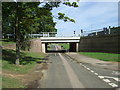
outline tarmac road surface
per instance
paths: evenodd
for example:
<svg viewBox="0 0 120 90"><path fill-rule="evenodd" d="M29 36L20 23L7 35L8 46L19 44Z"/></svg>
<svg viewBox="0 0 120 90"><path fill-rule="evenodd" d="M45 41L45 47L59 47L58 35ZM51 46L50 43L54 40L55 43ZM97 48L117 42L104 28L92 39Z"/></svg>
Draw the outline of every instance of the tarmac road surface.
<svg viewBox="0 0 120 90"><path fill-rule="evenodd" d="M81 64L76 62L70 61L72 60L63 53L49 53L49 62L51 62L48 66L48 70L46 71L42 71L44 72L44 76L43 77L40 81L40 86L37 88L41 87L39 88L114 88L116 84L112 86L107 83L105 83L110 81L106 79L106 82L100 77L99 77L93 73L95 71L91 72L89 71L81 65L79 65ZM57 45L52 45L53 49L57 50Z"/></svg>

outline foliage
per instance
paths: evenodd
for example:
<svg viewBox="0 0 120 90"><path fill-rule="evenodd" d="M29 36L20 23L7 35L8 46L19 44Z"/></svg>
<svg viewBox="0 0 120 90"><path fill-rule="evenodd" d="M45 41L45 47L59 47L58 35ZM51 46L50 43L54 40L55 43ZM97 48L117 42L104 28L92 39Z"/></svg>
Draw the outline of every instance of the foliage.
<svg viewBox="0 0 120 90"><path fill-rule="evenodd" d="M118 58L120 55L120 54L117 54L107 53L93 52L80 52L80 54L88 56L94 58L105 61L111 61L120 62L120 59Z"/></svg>
<svg viewBox="0 0 120 90"><path fill-rule="evenodd" d="M25 49L28 45L27 40L29 40L29 34L33 33L38 34L41 32L57 32L57 29L55 27L56 23L52 21L54 20L53 19L51 11L54 7L58 7L60 6L60 2L46 2L44 6L43 4L43 7L38 6L43 3L37 2L2 2L2 6L3 10L2 14L3 18L2 17L3 21L2 25L3 27L3 33L6 34L12 34L16 35L14 36L16 40L16 65L19 65L20 54L20 50L23 49ZM58 19L61 19L65 21L65 22L69 21L76 22L68 17L64 15L66 14L58 13ZM75 2L72 3L66 2L62 4L64 4L68 6L78 7L77 3Z"/></svg>
<svg viewBox="0 0 120 90"><path fill-rule="evenodd" d="M69 49L69 47L70 49L69 44L65 43L61 44L59 44L62 48L67 49Z"/></svg>
<svg viewBox="0 0 120 90"><path fill-rule="evenodd" d="M75 20L73 19L68 18L70 17L66 17L64 13L58 13L59 17L58 15L58 19L63 19L65 22L70 21L75 23Z"/></svg>
<svg viewBox="0 0 120 90"><path fill-rule="evenodd" d="M22 47L26 45L26 40L29 40L28 34L34 33L39 34L41 32L56 32L57 30L55 28L55 24L57 24L53 22L52 14L49 9L44 8L42 7L38 7L39 3L37 2L33 3L29 2L25 3L26 2L18 2L18 16L17 14L18 20L18 26L19 34L19 38L20 42L19 40L21 47ZM17 3L11 2L4 2L2 3L3 9L3 33L6 34L17 34L15 33L16 19L16 13L17 15L16 6L15 8L16 4ZM18 32L17 30L16 32Z"/></svg>
<svg viewBox="0 0 120 90"><path fill-rule="evenodd" d="M64 2L63 4L70 6L77 7L78 7L77 3L75 2L69 3L71 2Z"/></svg>

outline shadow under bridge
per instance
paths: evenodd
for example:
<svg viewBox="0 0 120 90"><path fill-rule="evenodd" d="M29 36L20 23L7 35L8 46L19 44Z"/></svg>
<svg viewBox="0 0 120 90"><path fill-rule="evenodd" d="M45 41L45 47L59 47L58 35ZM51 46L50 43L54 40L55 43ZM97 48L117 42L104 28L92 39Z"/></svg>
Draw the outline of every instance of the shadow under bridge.
<svg viewBox="0 0 120 90"><path fill-rule="evenodd" d="M43 53L50 52L63 52L61 53L66 52L78 52L79 51L79 47L80 37L41 37L42 47L42 51ZM59 44L65 44L69 45L69 48L68 49L64 49L62 46L61 48ZM55 48L55 44L58 44L59 46L59 48L57 49ZM52 46L50 46L51 43ZM51 47L50 49L48 48Z"/></svg>

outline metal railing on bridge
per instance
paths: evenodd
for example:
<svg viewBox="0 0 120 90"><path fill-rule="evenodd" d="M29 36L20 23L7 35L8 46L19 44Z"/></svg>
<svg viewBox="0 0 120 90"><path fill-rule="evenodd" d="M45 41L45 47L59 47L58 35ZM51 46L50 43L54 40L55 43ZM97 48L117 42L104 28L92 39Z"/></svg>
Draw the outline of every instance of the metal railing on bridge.
<svg viewBox="0 0 120 90"><path fill-rule="evenodd" d="M72 33L69 32L68 34L59 33L55 32L42 32L38 34L28 34L29 37L33 38L48 37L74 37L89 36L95 36L110 35L118 35L119 34L120 36L120 27L112 27L112 29L109 25L109 28L106 28L93 30L84 31L86 30L81 30L80 33L75 33L75 31ZM8 38L13 37L15 37L15 35L13 34L6 34L6 35Z"/></svg>
<svg viewBox="0 0 120 90"><path fill-rule="evenodd" d="M29 37L34 38L47 37L56 37L57 32L42 32L38 34L28 34ZM6 35L8 38L15 37L15 34L6 34ZM4 34L3 37L4 39ZM26 36L25 35L25 37L26 37Z"/></svg>
<svg viewBox="0 0 120 90"><path fill-rule="evenodd" d="M76 34L72 35L69 34L65 35L61 34L63 33L51 32L42 32L39 34L28 34L29 37L34 38L47 37L79 37L81 35L74 35ZM6 34L6 35L8 38L15 37L15 34ZM25 37L26 37L26 36L25 35Z"/></svg>
<svg viewBox="0 0 120 90"><path fill-rule="evenodd" d="M56 37L57 32L42 32L39 34L28 34L31 38L35 38L46 37Z"/></svg>
<svg viewBox="0 0 120 90"><path fill-rule="evenodd" d="M111 28L109 25L109 28L98 29L94 30L84 31L82 31L81 36L97 36L110 35L116 35L120 34L120 27L115 27Z"/></svg>

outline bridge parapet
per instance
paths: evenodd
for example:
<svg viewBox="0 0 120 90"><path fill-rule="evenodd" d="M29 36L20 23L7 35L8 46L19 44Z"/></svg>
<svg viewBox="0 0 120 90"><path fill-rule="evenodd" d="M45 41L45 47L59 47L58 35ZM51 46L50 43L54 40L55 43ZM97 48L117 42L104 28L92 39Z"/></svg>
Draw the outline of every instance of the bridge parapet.
<svg viewBox="0 0 120 90"><path fill-rule="evenodd" d="M69 43L74 42L79 43L80 41L80 37L41 37L41 42L46 43Z"/></svg>
<svg viewBox="0 0 120 90"><path fill-rule="evenodd" d="M41 37L41 39L45 39L50 40L48 39L57 40L61 40L59 39L66 40L79 40L81 38L79 37Z"/></svg>

